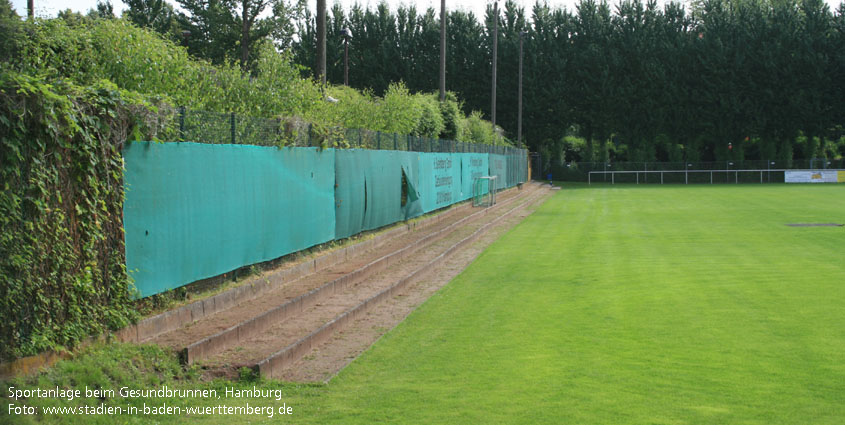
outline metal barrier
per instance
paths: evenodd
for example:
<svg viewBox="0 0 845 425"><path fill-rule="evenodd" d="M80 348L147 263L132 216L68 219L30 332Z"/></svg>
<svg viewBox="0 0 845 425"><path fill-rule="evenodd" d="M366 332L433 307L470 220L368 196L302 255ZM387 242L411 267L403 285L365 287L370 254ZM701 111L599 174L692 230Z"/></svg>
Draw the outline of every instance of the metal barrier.
<svg viewBox="0 0 845 425"><path fill-rule="evenodd" d="M592 179L593 175L611 175L611 184L615 184L617 175L629 176L634 174L635 178L634 184L641 184L641 175L646 177L649 175L659 175L660 184L665 184L665 175L678 176L682 174L684 178L683 184L690 184L690 175L709 175L709 183L731 183L731 179L736 184L740 184L740 175L743 175L742 183L751 183L747 176L752 174L755 178L755 184L757 175L759 175L759 183L771 183L771 173L779 174L782 173L799 171L810 172L817 172L823 170L811 169L724 169L720 170L665 170L643 171L592 171L588 172L588 184L592 184ZM845 170L837 169L827 169L826 171L841 172ZM785 177L776 181L778 183L785 182ZM673 180L669 183L681 183ZM648 182L645 178L642 183ZM717 176L716 180L713 176Z"/></svg>
<svg viewBox="0 0 845 425"><path fill-rule="evenodd" d="M759 175L759 171L765 171L772 175L779 170L832 170L845 169L845 158L835 159L816 158L804 160L783 161L779 160L735 160L702 162L698 161L676 162L562 162L552 161L537 154L532 154L533 179L545 180L550 172L555 180L588 182L591 172L598 171L606 172L594 177L610 180L612 171L623 172L621 171L640 172L641 177L649 181L656 176L651 171L675 171L686 172L711 171L718 172L755 171Z"/></svg>

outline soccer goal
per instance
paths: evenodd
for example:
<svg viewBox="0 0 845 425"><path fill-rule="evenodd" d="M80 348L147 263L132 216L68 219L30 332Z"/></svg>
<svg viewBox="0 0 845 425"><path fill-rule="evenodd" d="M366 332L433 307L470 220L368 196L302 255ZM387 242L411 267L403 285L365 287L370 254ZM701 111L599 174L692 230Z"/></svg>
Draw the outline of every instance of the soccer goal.
<svg viewBox="0 0 845 425"><path fill-rule="evenodd" d="M473 192L472 196L473 202L473 206L490 207L496 203L496 193L498 189L497 184L498 181L497 176L483 176L475 179L473 183Z"/></svg>

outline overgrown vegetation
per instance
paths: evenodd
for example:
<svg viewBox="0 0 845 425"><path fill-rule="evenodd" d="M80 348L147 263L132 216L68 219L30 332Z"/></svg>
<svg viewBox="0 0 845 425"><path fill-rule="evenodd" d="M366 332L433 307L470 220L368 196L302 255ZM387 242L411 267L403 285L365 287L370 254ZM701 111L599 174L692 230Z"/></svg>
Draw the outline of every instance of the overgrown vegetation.
<svg viewBox="0 0 845 425"><path fill-rule="evenodd" d="M66 81L49 82L45 79L2 70L0 78L0 229L0 315L3 319L0 335L0 357L5 358L33 354L43 350L74 344L89 335L126 326L135 315L130 303L131 288L126 275L122 227L123 185L122 144L134 134L154 135L157 129L156 106L136 94L120 90L108 81L99 81L85 88Z"/></svg>
<svg viewBox="0 0 845 425"><path fill-rule="evenodd" d="M270 44L261 45L254 76L244 75L237 65L215 65L193 58L182 48L150 31L139 28L124 20L86 18L71 22L61 19L38 20L34 23L24 23L21 29L23 33L16 39L20 52L13 65L22 73L43 75L48 79L69 79L80 85L88 85L103 79L111 81L119 88L150 96L160 97L172 105L218 112L234 112L238 114L257 117L274 117L278 115L300 115L321 99L319 89L309 82L300 78L296 67L282 54L277 53Z"/></svg>
<svg viewBox="0 0 845 425"><path fill-rule="evenodd" d="M7 390L1 397L5 416L8 412L6 405L10 403L19 406L23 404L39 408L97 406L102 403L123 406L132 405L137 406L145 401L129 398L84 396L84 389L97 390L117 390L122 387L137 389L157 388L166 385L172 387L180 382L195 382L198 373L193 369L183 369L174 353L154 345L109 344L107 345L94 345L83 350L72 359L60 361L52 368L46 372L30 378L18 378L6 383L3 389L11 387L21 390L57 388L79 390L83 392L81 396L70 400L59 398L49 398L11 399ZM14 424L41 423L54 419L66 420L70 418L61 416L53 417L46 416L41 413L39 421L35 421L32 416L18 415L6 416ZM116 420L110 416L109 421Z"/></svg>
<svg viewBox="0 0 845 425"><path fill-rule="evenodd" d="M503 137L496 137L489 122L474 132L459 132L460 122L471 122L476 119L463 117L458 99L450 95L447 111L451 125L447 134L440 106L434 94L412 94L402 82L393 83L381 98L368 91L360 91L342 86L329 86L323 91L313 81L301 78L301 68L293 63L289 51L279 52L269 40L256 44L255 57L248 73L238 65L225 62L216 65L190 56L186 49L150 30L139 28L123 19L100 19L79 16L74 19L58 19L38 20L34 23L15 22L17 35L9 38L18 53L9 64L21 73L43 75L47 79L70 79L80 85L88 85L103 79L113 82L118 88L161 99L172 106L258 118L279 119L280 126L291 119L308 122L320 128L362 129L432 138L450 136L459 141L493 144L507 144ZM333 102L324 101L324 94L339 101ZM343 142L328 144L333 147L345 147Z"/></svg>
<svg viewBox="0 0 845 425"><path fill-rule="evenodd" d="M294 418L303 418L304 408L321 396L324 385L284 383L262 379L252 369L242 368L234 380L215 379L207 380L198 366L183 368L179 363L176 353L155 345L143 345L110 343L93 345L81 350L70 359L59 361L50 369L32 377L20 377L7 382L0 382L4 390L0 395L0 425L60 424L110 425L115 423L126 424L175 424L198 421L237 423L279 423L281 414L270 418L265 415L193 415L186 412L187 408L214 408L223 405L241 408L247 405L278 408L284 404L293 408ZM79 397L61 397L51 398L23 397L16 399L9 397L8 387L14 387L17 391L59 389L80 391ZM137 413L90 415L54 412L49 411L55 409L81 409L85 406L96 408L102 405L124 409L137 408ZM122 396L119 390L124 387L128 390L143 391L167 389L173 391L214 391L207 397L183 397L165 394ZM275 397L227 397L226 388L240 390L281 391L282 399L277 401ZM166 406L181 409L181 414L151 415L143 413L143 406L152 407ZM37 415L8 414L8 404L23 405L37 409ZM84 392L86 388L91 391L101 391L97 394Z"/></svg>

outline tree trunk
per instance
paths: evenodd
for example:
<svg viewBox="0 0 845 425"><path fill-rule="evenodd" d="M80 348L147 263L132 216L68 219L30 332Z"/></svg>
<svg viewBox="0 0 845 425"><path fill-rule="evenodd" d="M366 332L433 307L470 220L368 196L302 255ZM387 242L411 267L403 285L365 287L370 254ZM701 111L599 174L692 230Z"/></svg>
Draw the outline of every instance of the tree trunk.
<svg viewBox="0 0 845 425"><path fill-rule="evenodd" d="M245 70L248 59L249 53L249 37L250 23L248 19L248 0L242 0L242 23L241 46L241 68Z"/></svg>

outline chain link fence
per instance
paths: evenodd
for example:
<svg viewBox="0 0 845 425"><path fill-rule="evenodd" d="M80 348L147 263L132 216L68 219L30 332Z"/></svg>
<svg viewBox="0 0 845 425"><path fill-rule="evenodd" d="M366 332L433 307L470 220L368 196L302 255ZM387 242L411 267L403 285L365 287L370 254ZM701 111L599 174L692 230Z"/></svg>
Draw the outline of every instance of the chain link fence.
<svg viewBox="0 0 845 425"><path fill-rule="evenodd" d="M221 113L179 108L174 111L161 138L167 141L179 141L218 144L239 144L280 147L354 148L380 150L394 150L424 152L485 153L507 155L525 154L525 150L507 146L464 142L358 129L349 129L312 124L297 118L282 118L270 119L249 117L232 113Z"/></svg>

